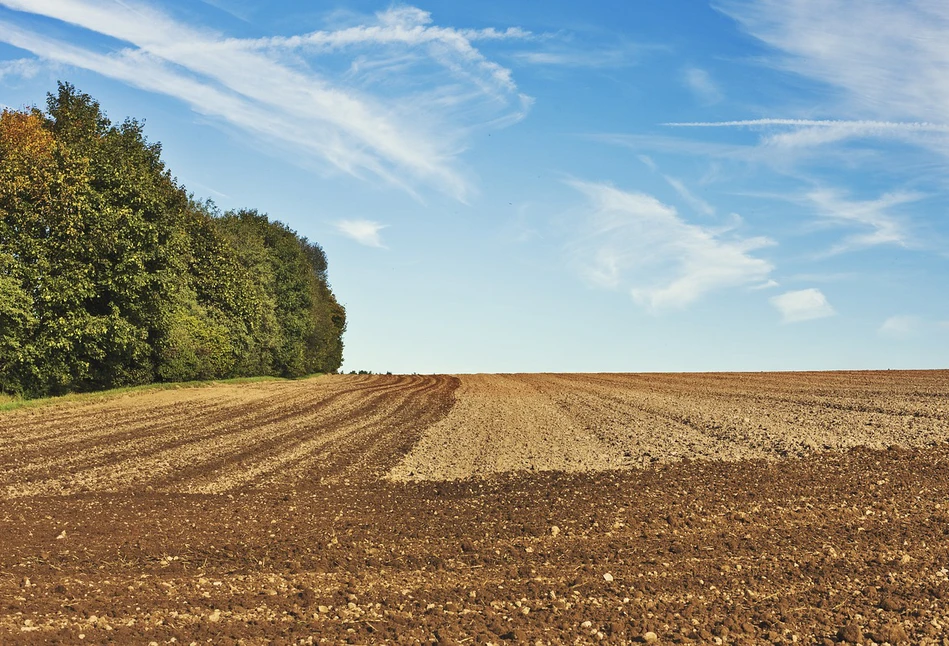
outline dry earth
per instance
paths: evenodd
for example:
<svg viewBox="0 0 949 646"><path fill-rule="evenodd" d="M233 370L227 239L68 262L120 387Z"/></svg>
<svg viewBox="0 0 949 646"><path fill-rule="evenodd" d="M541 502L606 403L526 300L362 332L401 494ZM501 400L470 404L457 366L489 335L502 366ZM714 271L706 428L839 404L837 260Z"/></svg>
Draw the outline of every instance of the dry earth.
<svg viewBox="0 0 949 646"><path fill-rule="evenodd" d="M818 450L837 450L860 446L882 449L895 444L922 448L949 439L949 385L946 372L916 373L841 373L646 375L612 374L584 375L518 374L462 376L455 405L444 419L428 428L417 446L390 474L397 479L452 479L519 470L591 471L646 465L685 458L723 460L762 459L807 455Z"/></svg>
<svg viewBox="0 0 949 646"><path fill-rule="evenodd" d="M149 392L0 413L0 643L630 643L879 643L949 644L949 371L920 372L650 375L326 376L317 379Z"/></svg>

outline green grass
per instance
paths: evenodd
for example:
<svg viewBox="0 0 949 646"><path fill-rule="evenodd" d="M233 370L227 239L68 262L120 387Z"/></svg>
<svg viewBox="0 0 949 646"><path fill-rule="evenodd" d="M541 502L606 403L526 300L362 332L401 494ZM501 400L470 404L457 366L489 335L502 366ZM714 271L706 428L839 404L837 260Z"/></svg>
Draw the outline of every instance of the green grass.
<svg viewBox="0 0 949 646"><path fill-rule="evenodd" d="M123 387L102 391L79 393L73 393L61 396L32 399L23 399L0 393L0 412L10 411L15 409L41 407L63 403L96 401L105 400L132 393L190 388L198 388L211 386L219 384L238 384L274 381L288 381L282 377L262 376L260 377L243 377L228 379L165 383L157 383L135 386ZM301 379L307 379L320 375L312 375Z"/></svg>

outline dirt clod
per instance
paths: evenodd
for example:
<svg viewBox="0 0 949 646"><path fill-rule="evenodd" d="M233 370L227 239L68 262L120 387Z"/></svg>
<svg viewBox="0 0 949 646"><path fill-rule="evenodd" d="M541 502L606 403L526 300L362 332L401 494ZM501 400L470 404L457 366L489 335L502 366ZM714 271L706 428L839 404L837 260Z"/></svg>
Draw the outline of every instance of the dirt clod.
<svg viewBox="0 0 949 646"><path fill-rule="evenodd" d="M851 623L841 629L838 635L841 640L853 644L863 644L864 636L862 629L857 624Z"/></svg>
<svg viewBox="0 0 949 646"><path fill-rule="evenodd" d="M891 624L880 629L873 634L873 640L878 643L888 643L894 646L898 644L906 643L909 639L905 630L902 626L895 624Z"/></svg>
<svg viewBox="0 0 949 646"><path fill-rule="evenodd" d="M890 612L899 611L902 607L898 600L891 596L887 596L882 599L879 605L881 609L885 610Z"/></svg>

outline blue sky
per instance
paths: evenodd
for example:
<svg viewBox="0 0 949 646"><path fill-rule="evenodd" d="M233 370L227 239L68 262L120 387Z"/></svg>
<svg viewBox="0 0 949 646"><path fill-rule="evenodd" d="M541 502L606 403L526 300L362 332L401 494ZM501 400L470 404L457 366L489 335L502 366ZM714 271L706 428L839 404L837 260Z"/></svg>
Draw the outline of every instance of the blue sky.
<svg viewBox="0 0 949 646"><path fill-rule="evenodd" d="M212 198L222 209L255 207L319 242L329 255L331 284L349 314L344 369L404 372L649 371L949 367L949 9L943 0L724 0L707 4L693 0L384 3L239 0L0 0L0 103L14 109L43 102L60 79L97 98L112 119L141 118L176 177L200 198Z"/></svg>

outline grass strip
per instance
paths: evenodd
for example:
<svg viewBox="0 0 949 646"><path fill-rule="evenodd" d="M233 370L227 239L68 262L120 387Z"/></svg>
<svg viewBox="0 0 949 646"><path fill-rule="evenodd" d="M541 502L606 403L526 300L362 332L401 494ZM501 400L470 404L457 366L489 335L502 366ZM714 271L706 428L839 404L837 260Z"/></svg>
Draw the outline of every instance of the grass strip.
<svg viewBox="0 0 949 646"><path fill-rule="evenodd" d="M203 380L183 382L162 382L133 386L122 387L101 391L74 393L59 396L31 399L26 399L0 394L0 413L23 408L43 407L67 403L97 401L106 400L133 393L191 388L201 388L222 384L239 384L275 381L290 381L286 378L271 376L259 376L257 377L241 377L226 379ZM307 379L322 376L316 373L299 379Z"/></svg>

